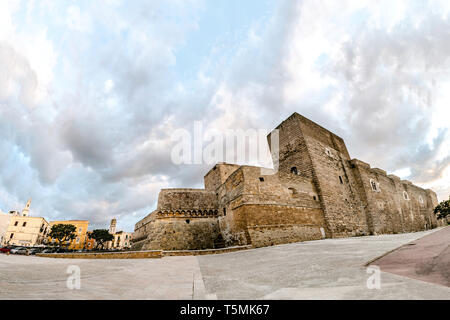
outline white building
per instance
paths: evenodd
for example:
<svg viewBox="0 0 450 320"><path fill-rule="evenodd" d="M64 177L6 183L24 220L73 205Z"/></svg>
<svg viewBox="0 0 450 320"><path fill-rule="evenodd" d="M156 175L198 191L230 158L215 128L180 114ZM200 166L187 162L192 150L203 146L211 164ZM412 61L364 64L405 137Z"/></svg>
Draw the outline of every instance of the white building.
<svg viewBox="0 0 450 320"><path fill-rule="evenodd" d="M132 237L132 233L125 232L121 231L116 231L117 224L117 220L115 218L111 220L111 221L109 229L109 233L113 235L114 239L113 240L106 243L106 248L111 249L116 249L121 250L128 249L131 247Z"/></svg>
<svg viewBox="0 0 450 320"><path fill-rule="evenodd" d="M10 221L12 215L8 213L5 213L0 210L0 245L2 245L4 241L5 235L7 231Z"/></svg>

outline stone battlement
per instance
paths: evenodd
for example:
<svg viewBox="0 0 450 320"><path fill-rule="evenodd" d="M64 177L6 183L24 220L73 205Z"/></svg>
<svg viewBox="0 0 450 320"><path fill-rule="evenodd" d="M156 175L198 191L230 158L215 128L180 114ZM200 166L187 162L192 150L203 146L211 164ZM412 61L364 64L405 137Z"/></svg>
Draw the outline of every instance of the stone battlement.
<svg viewBox="0 0 450 320"><path fill-rule="evenodd" d="M194 210L186 210L166 211L168 210L160 211L158 213L158 218L169 218L167 217L176 218L200 218L217 217L218 215L218 210L198 210L192 209Z"/></svg>

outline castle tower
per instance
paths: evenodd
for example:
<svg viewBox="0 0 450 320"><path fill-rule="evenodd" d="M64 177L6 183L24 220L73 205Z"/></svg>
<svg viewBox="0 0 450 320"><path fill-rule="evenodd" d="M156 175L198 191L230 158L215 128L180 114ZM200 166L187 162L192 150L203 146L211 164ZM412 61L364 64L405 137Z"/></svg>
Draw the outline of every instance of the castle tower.
<svg viewBox="0 0 450 320"><path fill-rule="evenodd" d="M31 199L29 199L25 207L22 211L22 216L29 216L29 210L31 203Z"/></svg>
<svg viewBox="0 0 450 320"><path fill-rule="evenodd" d="M303 176L312 180L319 195L319 199L325 216L328 237L338 237L362 234L367 232L366 216L362 209L360 196L356 189L356 182L349 163L350 157L343 139L301 115L295 113L276 128L279 135L279 175L286 175L294 174ZM272 133L267 137L272 154L271 138Z"/></svg>
<svg viewBox="0 0 450 320"><path fill-rule="evenodd" d="M114 217L111 221L109 229L109 233L111 234L115 234L116 233L116 229L117 221Z"/></svg>

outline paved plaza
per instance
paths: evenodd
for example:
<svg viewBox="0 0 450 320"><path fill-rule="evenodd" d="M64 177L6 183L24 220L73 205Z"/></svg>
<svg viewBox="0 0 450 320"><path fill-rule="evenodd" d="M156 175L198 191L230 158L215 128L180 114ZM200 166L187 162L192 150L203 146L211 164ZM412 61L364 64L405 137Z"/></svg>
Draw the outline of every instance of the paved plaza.
<svg viewBox="0 0 450 320"><path fill-rule="evenodd" d="M443 232L447 235L450 228L415 233L339 239L329 239L276 246L216 255L200 256L165 257L161 259L101 260L57 259L0 254L0 299L450 299L450 288L446 285L419 280L384 271L382 259L373 261L373 265L381 263L380 289L367 289L367 280L373 275L367 272L366 263L395 249L432 234ZM80 289L68 289L67 282L72 266L79 269L81 273ZM448 244L434 243L433 248L439 248L431 256L438 257L439 267L446 264ZM411 261L409 261L409 275L411 275ZM431 236L434 242L439 238Z"/></svg>

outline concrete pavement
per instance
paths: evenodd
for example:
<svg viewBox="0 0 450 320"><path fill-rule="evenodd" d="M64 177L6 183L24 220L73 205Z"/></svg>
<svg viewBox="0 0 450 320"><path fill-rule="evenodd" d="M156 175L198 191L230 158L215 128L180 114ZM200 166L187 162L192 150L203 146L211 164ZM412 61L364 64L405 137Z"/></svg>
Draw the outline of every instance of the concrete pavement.
<svg viewBox="0 0 450 320"><path fill-rule="evenodd" d="M291 244L209 256L197 256L165 257L160 259L106 260L57 259L41 258L32 256L0 255L0 299L430 299L450 299L450 288L388 273L381 272L381 289L367 289L367 280L371 275L366 272L365 263L389 251L434 232L432 231L395 235L387 235L341 239L329 239ZM68 267L72 265L77 266L81 272L81 290L72 290L67 288Z"/></svg>

